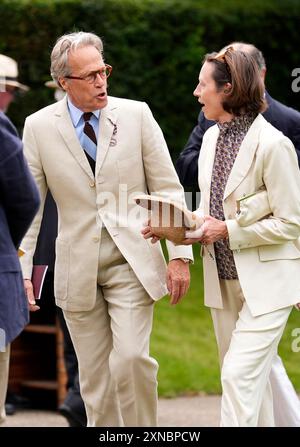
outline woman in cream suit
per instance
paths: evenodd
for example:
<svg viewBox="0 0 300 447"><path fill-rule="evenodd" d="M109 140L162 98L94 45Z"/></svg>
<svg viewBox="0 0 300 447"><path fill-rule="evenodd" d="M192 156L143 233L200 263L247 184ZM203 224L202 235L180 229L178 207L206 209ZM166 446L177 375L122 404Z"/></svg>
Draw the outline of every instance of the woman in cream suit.
<svg viewBox="0 0 300 447"><path fill-rule="evenodd" d="M203 111L207 118L218 121L205 135L199 161L199 173L201 196L200 208L206 218L200 233L185 242L190 243L199 240L204 246L203 254L204 261L205 303L212 308L213 320L221 357L225 356L221 374L223 391L221 414L221 426L243 426L274 425L272 407L272 397L269 384L269 375L281 336L293 305L300 301L300 285L299 281L300 265L300 177L295 150L290 140L268 123L260 113L265 108L262 83L255 62L249 54L229 48L223 54L207 56L199 76L199 83L194 94L203 105ZM246 226L240 226L235 216L237 199L265 188L272 213Z"/></svg>
<svg viewBox="0 0 300 447"><path fill-rule="evenodd" d="M194 94L202 105L205 118L218 122L205 133L199 159L199 183L201 194L200 212L204 217L204 223L200 229L187 234L186 244L198 242L202 244L204 267L205 302L211 309L222 366L221 376L223 392L221 410L221 426L274 426L274 421L271 389L269 382L270 371L277 352L277 347L293 305L300 301L300 242L300 176L295 149L289 139L267 122L260 113L265 109L264 88L254 59L248 54L230 47L225 52L206 56ZM265 217L259 214L259 208L252 209L252 223L242 227L236 218L237 200L261 190L265 189L265 198L271 208Z"/></svg>

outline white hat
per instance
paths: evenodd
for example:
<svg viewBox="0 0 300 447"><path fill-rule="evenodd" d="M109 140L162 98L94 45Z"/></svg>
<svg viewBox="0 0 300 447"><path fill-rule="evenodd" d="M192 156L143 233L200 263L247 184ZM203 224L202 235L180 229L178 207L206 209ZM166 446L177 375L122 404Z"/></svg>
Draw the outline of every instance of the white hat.
<svg viewBox="0 0 300 447"><path fill-rule="evenodd" d="M53 80L48 80L50 81L46 81L44 85L47 87L56 89L61 87Z"/></svg>
<svg viewBox="0 0 300 447"><path fill-rule="evenodd" d="M60 85L53 80L49 80L44 83L45 86L47 87L55 90L54 95L56 101L60 101L65 96L65 92L60 86Z"/></svg>
<svg viewBox="0 0 300 447"><path fill-rule="evenodd" d="M28 91L29 87L18 82L17 77L18 79L18 69L17 62L13 59L4 55L0 54L0 85L6 85L15 87L20 89L24 91Z"/></svg>

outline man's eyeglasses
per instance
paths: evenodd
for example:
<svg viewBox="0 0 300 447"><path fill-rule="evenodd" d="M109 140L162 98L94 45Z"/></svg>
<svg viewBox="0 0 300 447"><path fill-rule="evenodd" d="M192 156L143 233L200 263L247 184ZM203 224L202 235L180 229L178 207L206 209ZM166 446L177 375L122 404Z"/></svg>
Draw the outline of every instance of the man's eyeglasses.
<svg viewBox="0 0 300 447"><path fill-rule="evenodd" d="M89 83L93 83L96 81L98 74L103 79L105 79L109 77L112 71L112 66L105 64L105 67L101 68L101 69L90 73L85 76L81 77L75 76L68 75L70 76L65 76L65 78L70 79L80 80L84 80Z"/></svg>

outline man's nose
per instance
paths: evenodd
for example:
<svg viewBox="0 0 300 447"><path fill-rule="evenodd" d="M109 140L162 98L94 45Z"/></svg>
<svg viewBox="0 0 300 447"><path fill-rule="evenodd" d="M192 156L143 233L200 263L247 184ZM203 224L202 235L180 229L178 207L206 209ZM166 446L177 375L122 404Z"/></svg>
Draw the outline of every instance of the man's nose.
<svg viewBox="0 0 300 447"><path fill-rule="evenodd" d="M106 78L104 78L99 74L101 73L98 73L96 74L95 85L99 86L103 86L105 84L106 80Z"/></svg>

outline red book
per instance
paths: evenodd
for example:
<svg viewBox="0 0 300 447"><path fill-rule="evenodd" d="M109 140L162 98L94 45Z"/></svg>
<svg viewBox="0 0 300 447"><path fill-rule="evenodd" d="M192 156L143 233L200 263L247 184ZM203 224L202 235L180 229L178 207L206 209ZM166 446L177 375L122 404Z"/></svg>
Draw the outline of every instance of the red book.
<svg viewBox="0 0 300 447"><path fill-rule="evenodd" d="M48 265L34 265L33 267L31 280L33 285L33 291L35 299L38 300L40 299L45 278L48 267Z"/></svg>

